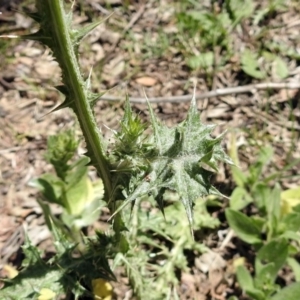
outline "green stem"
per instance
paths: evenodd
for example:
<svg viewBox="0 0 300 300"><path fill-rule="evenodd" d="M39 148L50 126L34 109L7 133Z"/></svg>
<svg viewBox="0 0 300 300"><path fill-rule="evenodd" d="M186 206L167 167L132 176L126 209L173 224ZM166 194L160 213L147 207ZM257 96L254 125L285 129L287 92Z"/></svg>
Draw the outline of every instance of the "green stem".
<svg viewBox="0 0 300 300"><path fill-rule="evenodd" d="M64 10L63 1L59 0L44 0L42 1L37 1L40 6L44 7L45 11L48 15L47 20L49 20L48 28L51 28L51 37L55 46L54 53L61 67L63 75L63 80L73 101L74 110L78 118L79 123L89 149L93 158L93 164L95 161L95 166L104 183L107 201L109 200L112 190L111 179L109 167L105 152L105 145L93 114L92 108L88 100L88 90L81 74L71 37L67 16Z"/></svg>

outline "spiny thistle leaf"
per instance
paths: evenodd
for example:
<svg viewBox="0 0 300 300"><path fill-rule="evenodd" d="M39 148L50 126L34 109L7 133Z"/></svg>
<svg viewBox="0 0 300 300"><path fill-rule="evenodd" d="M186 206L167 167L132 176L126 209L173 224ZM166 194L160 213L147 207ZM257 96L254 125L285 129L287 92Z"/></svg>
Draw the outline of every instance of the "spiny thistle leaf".
<svg viewBox="0 0 300 300"><path fill-rule="evenodd" d="M88 95L88 101L90 104L93 109L95 105L105 93L106 92L98 93L91 93L91 91Z"/></svg>
<svg viewBox="0 0 300 300"><path fill-rule="evenodd" d="M155 118L151 108L149 107L151 113L152 123L154 129L155 143L158 144L159 152L162 155L154 159L151 164L152 174L156 174L153 179L160 184L160 191L156 191L155 197L160 194L162 187L173 190L178 193L185 208L190 224L192 224L193 218L192 210L193 204L197 198L212 194L221 195L210 183L210 178L212 173L201 166L202 161L217 171L217 161L222 161L228 163L232 163L230 159L225 153L221 146L222 136L215 138L211 137L211 132L215 126L202 124L197 109L195 98L194 96L192 101L186 120L172 130L163 125Z"/></svg>
<svg viewBox="0 0 300 300"><path fill-rule="evenodd" d="M216 125L205 125L201 123L194 97L193 99L186 120L179 124L173 128L169 128L157 119L152 109L149 104L150 116L153 129L153 136L148 145L148 155L140 156L135 152L135 160L141 159L145 167L131 176L124 203L118 210L138 198L148 195L152 195L156 200L163 213L163 206L162 201L164 192L169 189L177 192L186 211L187 217L191 225L193 221L193 205L196 199L210 194L221 195L216 188L211 185L210 178L213 173L211 170L216 171L218 162L232 163L231 159L226 155L221 145L223 134L215 138L210 135ZM116 136L120 138L125 131L129 132L132 129L128 118L134 119L129 113L127 108L127 116L124 121L128 125L127 129L121 128L121 132ZM138 133L139 138L136 142L135 149L146 145L141 137L142 131Z"/></svg>
<svg viewBox="0 0 300 300"><path fill-rule="evenodd" d="M32 245L29 238L27 234L25 234L25 242L23 246L22 247L23 252L25 256L25 260L24 258L22 262L22 267L26 267L31 265L34 264L39 265L42 267L44 264L43 260L41 259L42 251Z"/></svg>
<svg viewBox="0 0 300 300"><path fill-rule="evenodd" d="M42 22L41 21L41 15L37 12L30 12L28 8L24 7L23 10L26 15L38 23Z"/></svg>
<svg viewBox="0 0 300 300"><path fill-rule="evenodd" d="M116 279L110 268L107 258L110 255L112 246L112 238L98 234L96 238L87 242L87 251L80 258L74 258L73 253L76 245L67 240L56 226L52 222L52 227L56 241L56 250L59 252L47 262L42 259L41 254L36 247L33 246L27 238L23 249L26 257L22 266L27 268L20 271L16 277L9 280L5 280L4 286L1 290L1 299L33 299L37 299L39 294L43 293L44 289L48 289L57 296L66 296L70 297L70 293L74 294L76 299L82 295L87 295L92 296L92 280L100 278L110 281L115 281Z"/></svg>
<svg viewBox="0 0 300 300"><path fill-rule="evenodd" d="M87 25L86 26L76 30L72 30L71 34L74 45L75 45L79 44L81 40L98 26L102 23L103 23L102 19L101 21L97 21Z"/></svg>

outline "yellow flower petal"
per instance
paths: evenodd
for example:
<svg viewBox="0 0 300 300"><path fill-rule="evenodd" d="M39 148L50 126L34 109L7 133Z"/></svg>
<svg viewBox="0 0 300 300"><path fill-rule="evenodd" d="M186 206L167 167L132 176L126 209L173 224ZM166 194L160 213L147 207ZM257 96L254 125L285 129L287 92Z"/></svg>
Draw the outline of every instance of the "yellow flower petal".
<svg viewBox="0 0 300 300"><path fill-rule="evenodd" d="M55 294L51 289L46 288L42 288L39 293L40 293L40 296L36 299L41 300L51 300L56 296L56 292Z"/></svg>
<svg viewBox="0 0 300 300"><path fill-rule="evenodd" d="M111 284L107 281L103 279L97 278L99 279L92 280L92 286L95 300L111 300L112 298L112 291L113 289Z"/></svg>
<svg viewBox="0 0 300 300"><path fill-rule="evenodd" d="M12 266L8 265L4 265L3 267L3 271L4 269L7 273L7 277L11 279L17 276L18 275L18 271Z"/></svg>
<svg viewBox="0 0 300 300"><path fill-rule="evenodd" d="M289 189L282 192L281 193L281 215L283 216L288 214L292 212L293 208L294 207L300 204L300 187L297 188L291 189Z"/></svg>

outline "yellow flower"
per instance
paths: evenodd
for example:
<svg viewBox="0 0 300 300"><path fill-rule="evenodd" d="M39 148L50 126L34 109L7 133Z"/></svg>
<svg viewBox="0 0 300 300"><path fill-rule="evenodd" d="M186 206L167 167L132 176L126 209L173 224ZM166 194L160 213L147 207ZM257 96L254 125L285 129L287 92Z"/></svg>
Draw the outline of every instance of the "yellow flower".
<svg viewBox="0 0 300 300"><path fill-rule="evenodd" d="M291 189L281 192L281 215L283 216L288 214L292 212L293 208L294 207L300 204L300 187L292 189Z"/></svg>
<svg viewBox="0 0 300 300"><path fill-rule="evenodd" d="M4 272L5 270L7 274L7 277L11 279L17 276L18 275L18 271L16 270L17 269L9 265L4 265L3 268Z"/></svg>
<svg viewBox="0 0 300 300"><path fill-rule="evenodd" d="M40 296L36 299L41 300L51 300L56 296L56 292L55 294L51 289L46 288L42 288L39 293L40 293Z"/></svg>
<svg viewBox="0 0 300 300"><path fill-rule="evenodd" d="M92 286L95 300L111 300L112 298L112 291L113 289L111 284L107 281L103 279L97 278L99 279L92 280Z"/></svg>

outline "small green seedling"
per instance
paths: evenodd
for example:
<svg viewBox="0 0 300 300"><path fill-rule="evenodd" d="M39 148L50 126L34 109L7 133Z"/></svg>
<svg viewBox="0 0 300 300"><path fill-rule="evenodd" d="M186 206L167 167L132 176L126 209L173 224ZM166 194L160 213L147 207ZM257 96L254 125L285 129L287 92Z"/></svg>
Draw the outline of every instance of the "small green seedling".
<svg viewBox="0 0 300 300"><path fill-rule="evenodd" d="M240 286L246 294L254 300L285 300L283 299L296 300L299 298L300 288L300 282L298 281L282 289L280 285L276 284L276 280L279 270L283 268L288 259L289 243L286 239L277 239L279 240L274 240L266 244L259 250L255 259L255 263L254 276L251 275L247 268L243 265L238 266L236 275Z"/></svg>
<svg viewBox="0 0 300 300"><path fill-rule="evenodd" d="M300 282L282 289L276 282L278 273L284 266L289 265L293 271L297 282L300 278L300 265L294 257L299 252L300 246L300 205L299 188L292 190L282 192L278 184L271 188L268 179L263 179L263 172L264 168L269 162L272 156L272 148L263 148L260 153L259 157L255 163L251 165L248 172L243 173L237 168L232 169L233 175L238 186L233 192L230 202L230 207L225 210L226 219L230 227L241 240L253 246L256 252L253 277L244 265L237 266L237 278L240 285L244 292L252 299L258 300L269 299L282 299L280 295L289 294L290 288L292 291L300 289ZM254 214L249 216L241 211L250 205L254 205ZM297 299L294 294L291 299Z"/></svg>
<svg viewBox="0 0 300 300"><path fill-rule="evenodd" d="M57 225L61 224L61 230L64 230L66 225L69 230L69 235L74 236L75 234L80 235L80 229L92 224L98 219L101 208L104 204L103 198L104 194L104 189L102 181L100 179L94 182L91 181L88 176L88 168L89 158L83 157L73 160L78 147L78 143L75 138L73 131L69 130L54 136L49 136L48 141L47 152L45 156L47 160L55 169L56 175L50 174L44 174L39 178L31 181L30 185L39 189L41 193L42 198L39 202L43 210L46 217L50 215L52 219ZM58 204L62 209L62 213L59 219L51 213L50 203Z"/></svg>

